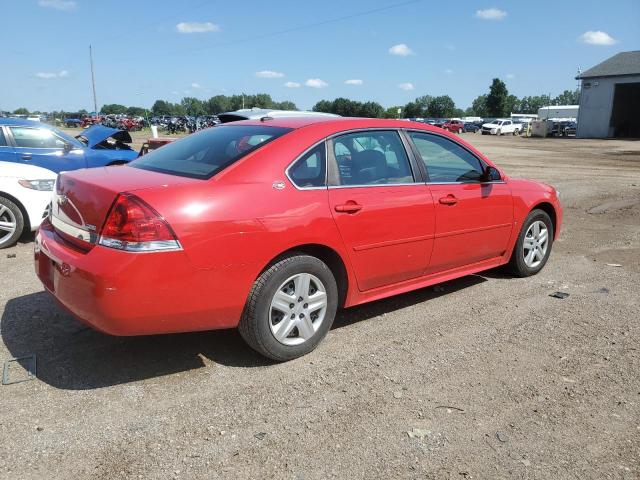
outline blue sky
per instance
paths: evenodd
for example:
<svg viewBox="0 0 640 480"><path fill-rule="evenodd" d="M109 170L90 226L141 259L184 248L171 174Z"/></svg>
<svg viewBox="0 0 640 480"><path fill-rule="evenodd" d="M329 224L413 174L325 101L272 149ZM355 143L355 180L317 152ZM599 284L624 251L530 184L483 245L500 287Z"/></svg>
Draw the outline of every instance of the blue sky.
<svg viewBox="0 0 640 480"><path fill-rule="evenodd" d="M578 85L574 78L579 67L588 68L618 52L640 49L640 0L507 2L499 1L362 0L310 2L301 0L181 1L0 0L2 19L3 68L0 77L0 111L24 106L33 110L92 109L88 48L93 43L98 104L117 103L150 107L158 97L176 102L185 95L206 98L218 94L266 92L277 100L291 99L301 108L310 108L319 100L343 96L358 100L375 100L385 106L403 104L421 95L449 95L464 109L478 95L486 92L493 77L504 79L510 92L519 96L549 93L554 95Z"/></svg>

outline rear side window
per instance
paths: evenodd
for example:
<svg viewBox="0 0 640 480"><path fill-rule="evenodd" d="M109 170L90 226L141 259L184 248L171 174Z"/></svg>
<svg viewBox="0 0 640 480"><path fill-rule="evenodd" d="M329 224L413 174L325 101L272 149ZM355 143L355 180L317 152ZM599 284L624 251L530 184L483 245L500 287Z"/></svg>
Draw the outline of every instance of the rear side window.
<svg viewBox="0 0 640 480"><path fill-rule="evenodd" d="M4 146L8 146L7 145L3 131L3 129L0 125L0 147Z"/></svg>
<svg viewBox="0 0 640 480"><path fill-rule="evenodd" d="M339 185L385 185L392 184L413 183L414 179L407 155L398 133L394 131L365 131L336 137L333 141L333 152L336 162Z"/></svg>
<svg viewBox="0 0 640 480"><path fill-rule="evenodd" d="M238 160L291 130L286 128L257 125L225 125L206 129L164 146L128 164L137 168L188 177L206 179L211 177Z"/></svg>
<svg viewBox="0 0 640 480"><path fill-rule="evenodd" d="M426 168L430 183L445 183L460 182L464 183L475 182L480 182L483 176L483 168L478 158L456 143L446 138L440 136L415 132L408 132L412 139Z"/></svg>
<svg viewBox="0 0 640 480"><path fill-rule="evenodd" d="M9 127L17 147L30 148L62 148L65 146L65 142L50 130L41 128Z"/></svg>
<svg viewBox="0 0 640 480"><path fill-rule="evenodd" d="M315 147L305 154L297 161L292 165L288 172L290 178L294 184L300 188L319 187L325 186L326 176L326 159L325 142Z"/></svg>

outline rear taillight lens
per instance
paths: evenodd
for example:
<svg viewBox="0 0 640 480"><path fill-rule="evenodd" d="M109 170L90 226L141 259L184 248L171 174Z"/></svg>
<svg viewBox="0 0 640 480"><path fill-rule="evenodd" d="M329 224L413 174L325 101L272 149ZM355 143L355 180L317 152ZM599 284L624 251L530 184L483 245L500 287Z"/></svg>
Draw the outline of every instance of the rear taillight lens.
<svg viewBox="0 0 640 480"><path fill-rule="evenodd" d="M112 206L100 235L99 244L106 247L135 252L146 252L181 249L181 246L168 223L152 208L136 196L129 194L120 194Z"/></svg>

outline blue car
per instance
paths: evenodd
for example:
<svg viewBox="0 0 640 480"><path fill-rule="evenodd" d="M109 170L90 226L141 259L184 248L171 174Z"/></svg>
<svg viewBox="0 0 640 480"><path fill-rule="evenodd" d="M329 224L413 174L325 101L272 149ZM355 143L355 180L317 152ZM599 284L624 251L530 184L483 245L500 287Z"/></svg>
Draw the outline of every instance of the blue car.
<svg viewBox="0 0 640 480"><path fill-rule="evenodd" d="M132 142L130 134L126 131L99 125L95 125L84 130L75 138L51 126L38 122L12 118L0 118L0 161L16 162L38 166L56 172L126 163L138 157L138 153L127 144Z"/></svg>

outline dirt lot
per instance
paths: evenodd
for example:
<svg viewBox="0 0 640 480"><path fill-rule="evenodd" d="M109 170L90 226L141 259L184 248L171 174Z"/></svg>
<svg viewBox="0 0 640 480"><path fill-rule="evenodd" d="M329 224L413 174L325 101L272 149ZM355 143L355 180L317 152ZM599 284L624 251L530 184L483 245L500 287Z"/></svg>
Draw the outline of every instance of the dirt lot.
<svg viewBox="0 0 640 480"><path fill-rule="evenodd" d="M26 242L0 253L1 360L24 355L37 354L37 380L0 387L0 478L288 478L293 479L412 478L640 479L640 142L466 136L514 176L527 176L557 185L565 206L565 226L545 269L535 277L516 280L494 270L427 289L341 312L330 334L312 355L284 364L271 364L249 350L234 331L138 338L113 338L86 329L58 310L36 280L31 263L32 243ZM557 290L571 294L564 301L548 296ZM20 365L10 374L21 375Z"/></svg>

